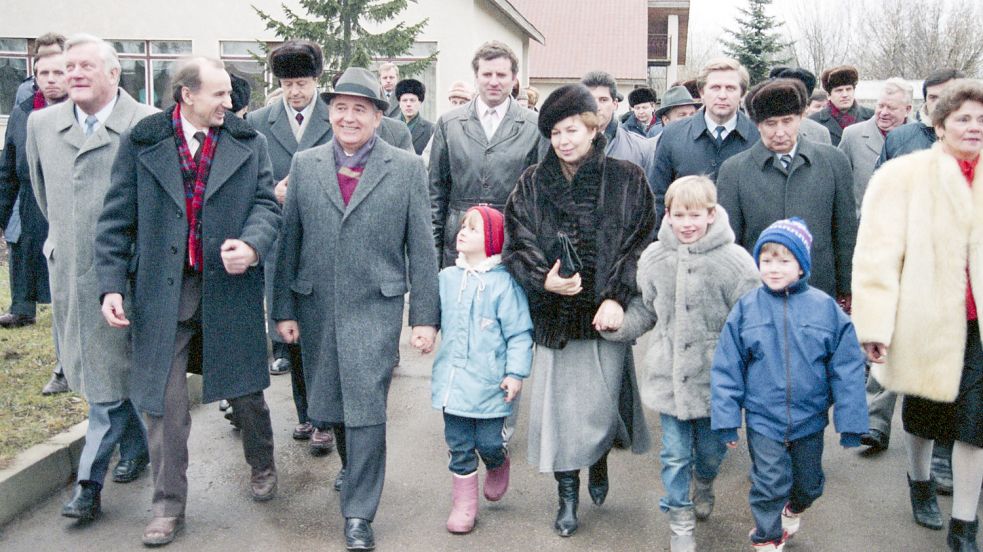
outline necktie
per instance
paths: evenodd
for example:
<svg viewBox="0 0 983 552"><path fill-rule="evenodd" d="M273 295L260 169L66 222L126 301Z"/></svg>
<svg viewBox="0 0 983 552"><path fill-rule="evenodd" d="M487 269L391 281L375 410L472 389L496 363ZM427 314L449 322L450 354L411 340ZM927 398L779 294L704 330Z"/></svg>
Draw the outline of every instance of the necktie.
<svg viewBox="0 0 983 552"><path fill-rule="evenodd" d="M723 134L727 128L721 125L715 128L715 143L717 148L721 147L723 140Z"/></svg>
<svg viewBox="0 0 983 552"><path fill-rule="evenodd" d="M98 124L98 119L93 115L88 115L85 120L85 129L84 131L86 136L91 135L94 131L95 125Z"/></svg>
<svg viewBox="0 0 983 552"><path fill-rule="evenodd" d="M304 117L302 113L297 113L295 116L298 125L302 125L304 120Z"/></svg>
<svg viewBox="0 0 983 552"><path fill-rule="evenodd" d="M792 160L792 156L789 154L783 154L780 156L780 160L783 166L786 170L790 167Z"/></svg>
<svg viewBox="0 0 983 552"><path fill-rule="evenodd" d="M497 110L490 109L486 113L484 118L483 125L485 132L487 140L490 141L496 129L495 126L498 116Z"/></svg>
<svg viewBox="0 0 983 552"><path fill-rule="evenodd" d="M194 134L193 137L198 143L197 150L193 156L193 160L196 167L198 166L203 150L204 144L206 140L206 136L204 132L199 131Z"/></svg>

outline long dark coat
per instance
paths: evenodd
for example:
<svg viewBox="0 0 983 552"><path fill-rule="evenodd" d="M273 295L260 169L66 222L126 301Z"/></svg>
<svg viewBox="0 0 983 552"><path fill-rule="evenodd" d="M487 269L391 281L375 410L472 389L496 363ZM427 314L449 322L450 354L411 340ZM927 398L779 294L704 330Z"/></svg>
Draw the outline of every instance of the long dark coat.
<svg viewBox="0 0 983 552"><path fill-rule="evenodd" d="M184 188L171 120L173 108L145 119L124 136L112 172L112 182L98 226L95 245L101 294L126 292L128 280L133 280L132 306L127 316L131 322L133 357L130 385L132 400L140 410L162 416L165 388L173 357L183 271L186 264L188 228ZM201 312L202 333L200 362L204 385L203 400L207 402L240 396L265 389L269 384L263 304L263 265L253 266L240 276L226 273L220 255L220 246L226 239L239 238L251 246L263 261L269 255L280 223L279 208L273 194L273 177L265 139L241 119L228 115L222 127L206 187L202 212L202 239L204 254Z"/></svg>
<svg viewBox="0 0 983 552"><path fill-rule="evenodd" d="M342 201L332 143L295 154L284 211L284 223L277 250L273 318L277 320L295 320L299 323L305 371L313 371L313 385L308 387L309 415L314 419L356 427L376 425L386 422L386 402L403 321L404 295L409 289L409 325L438 325L440 317L437 272L424 165L419 157L376 140L359 182L347 206Z"/></svg>
<svg viewBox="0 0 983 552"><path fill-rule="evenodd" d="M759 141L750 149L727 160L721 168L717 179L718 203L726 209L738 244L751 252L758 237L765 228L777 220L795 216L804 220L813 236L810 284L834 297L850 295L852 258L857 234L857 219L854 205L853 180L849 162L844 153L833 147L803 139L798 144L790 169L786 171L773 153Z"/></svg>
<svg viewBox="0 0 983 552"><path fill-rule="evenodd" d="M829 130L831 142L833 146L838 146L842 138L843 130L832 116L829 105L820 111L810 115L809 118L823 125ZM856 120L855 124L860 123L869 119L874 116L874 111L868 108L861 106L857 102L847 111L854 116Z"/></svg>
<svg viewBox="0 0 983 552"><path fill-rule="evenodd" d="M414 149L417 154L421 155L433 136L435 125L418 114L415 124L410 128Z"/></svg>
<svg viewBox="0 0 983 552"><path fill-rule="evenodd" d="M33 96L15 107L8 119L0 168L0 228L6 227L13 213L16 203L21 223L21 232L16 250L20 258L10 260L18 269L11 284L12 298L43 303L50 303L50 293L47 264L43 254L43 245L48 233L48 224L38 205L31 185L29 167L26 152L27 120L33 109Z"/></svg>

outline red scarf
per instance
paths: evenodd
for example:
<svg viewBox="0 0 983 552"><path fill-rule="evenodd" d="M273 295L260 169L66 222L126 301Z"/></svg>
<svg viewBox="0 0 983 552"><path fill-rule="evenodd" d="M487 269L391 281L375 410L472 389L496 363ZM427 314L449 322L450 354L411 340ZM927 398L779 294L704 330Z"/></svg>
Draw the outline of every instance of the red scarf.
<svg viewBox="0 0 983 552"><path fill-rule="evenodd" d="M850 112L850 110L844 111L840 111L831 101L829 104L830 112L832 117L842 129L843 129L855 123L857 119Z"/></svg>
<svg viewBox="0 0 983 552"><path fill-rule="evenodd" d="M201 155L196 165L184 135L180 112L180 104L176 104L172 116L172 122L179 158L185 193L186 207L189 226L187 250L188 254L188 267L197 272L201 273L203 265L202 236L202 223L201 219L204 194L219 135L216 128L209 128L204 143L199 145Z"/></svg>
<svg viewBox="0 0 983 552"><path fill-rule="evenodd" d="M34 95L33 100L33 110L38 110L43 108L47 106L47 103L41 91L37 90Z"/></svg>
<svg viewBox="0 0 983 552"><path fill-rule="evenodd" d="M967 293L966 297L967 317L967 321L978 320L978 314L976 305L972 290L972 286L969 276L969 266L967 266ZM971 189L974 180L976 167L979 161L979 155L974 160L957 160L960 169Z"/></svg>

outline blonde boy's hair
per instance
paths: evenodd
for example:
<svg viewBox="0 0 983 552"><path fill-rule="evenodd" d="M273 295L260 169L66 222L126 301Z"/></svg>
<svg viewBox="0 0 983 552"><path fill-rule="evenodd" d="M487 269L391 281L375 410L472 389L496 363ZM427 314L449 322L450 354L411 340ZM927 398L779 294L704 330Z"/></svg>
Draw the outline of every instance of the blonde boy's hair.
<svg viewBox="0 0 983 552"><path fill-rule="evenodd" d="M791 258L795 259L793 252L786 247L786 246L776 242L767 242L762 244L759 255L759 259L767 255L771 257L787 258Z"/></svg>
<svg viewBox="0 0 983 552"><path fill-rule="evenodd" d="M707 176L685 176L674 181L669 187L665 196L666 209L671 210L673 203L677 202L685 208L700 208L713 209L717 204L717 197L715 184Z"/></svg>

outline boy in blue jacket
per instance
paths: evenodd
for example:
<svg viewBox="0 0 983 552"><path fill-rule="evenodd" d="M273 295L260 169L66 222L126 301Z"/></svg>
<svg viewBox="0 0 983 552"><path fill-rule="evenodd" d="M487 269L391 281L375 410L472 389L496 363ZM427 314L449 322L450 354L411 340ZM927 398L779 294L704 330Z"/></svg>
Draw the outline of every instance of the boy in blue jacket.
<svg viewBox="0 0 983 552"><path fill-rule="evenodd" d="M824 429L828 422L828 409L834 405L834 421L842 447L859 447L861 435L869 429L864 388L864 356L851 321L830 296L808 285L812 237L802 219L792 218L772 223L760 236L753 251L764 285L744 295L731 311L718 342L711 371L711 427L728 446L735 447L743 409L745 413L749 451L752 461L750 504L756 526L750 535L754 551L782 551L786 540L799 529L800 516L822 493L824 482L821 462Z"/></svg>
<svg viewBox="0 0 983 552"><path fill-rule="evenodd" d="M478 501L478 481L477 472L479 457L484 461L487 471L483 495L490 501L499 501L508 489L510 462L505 446L505 425L523 381L530 374L532 358L532 323L525 294L502 264L500 255L504 239L504 218L502 213L486 205L479 205L466 211L456 242L458 254L456 266L444 268L439 275L442 342L433 366L432 379L432 406L443 411L446 439L450 457L449 468L453 475L452 509L447 522L447 530L453 533L466 533L472 530L476 521Z"/></svg>

